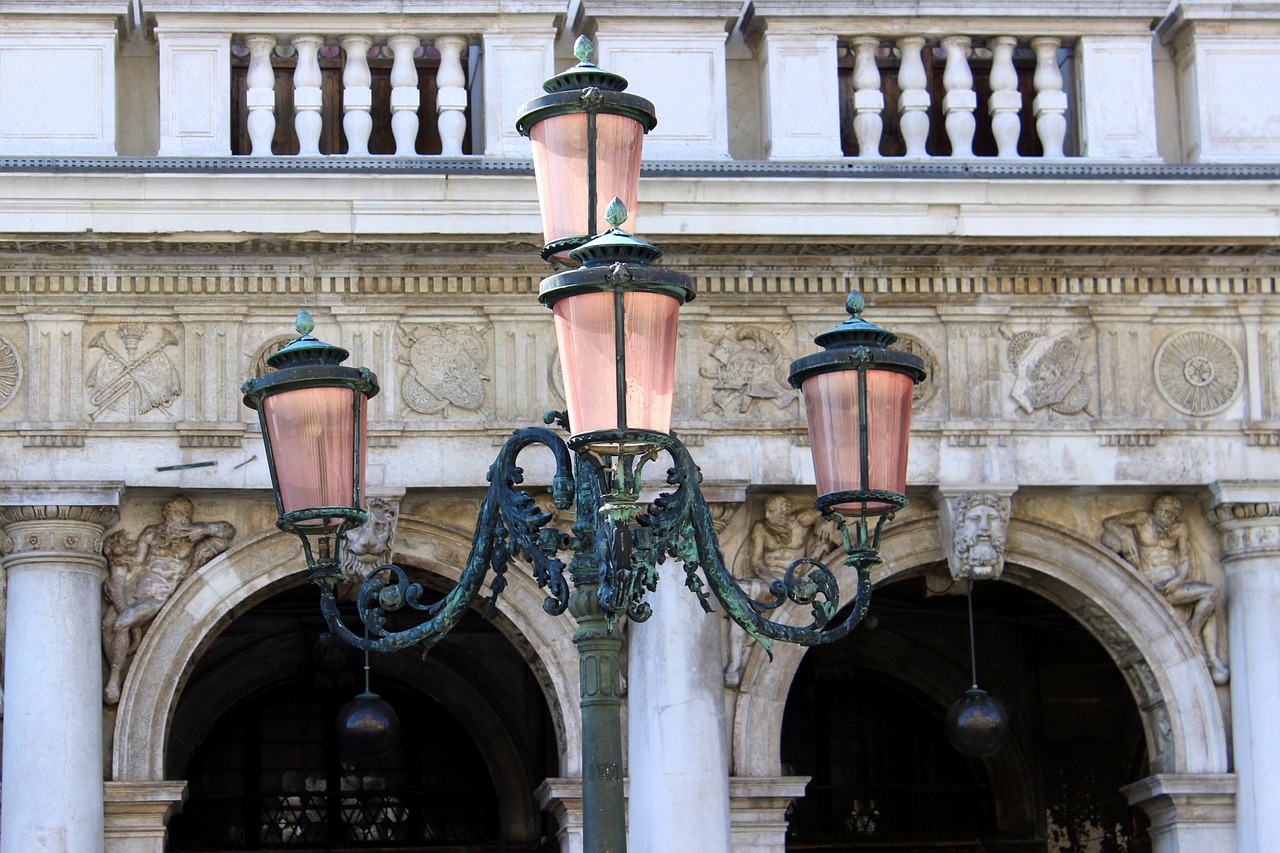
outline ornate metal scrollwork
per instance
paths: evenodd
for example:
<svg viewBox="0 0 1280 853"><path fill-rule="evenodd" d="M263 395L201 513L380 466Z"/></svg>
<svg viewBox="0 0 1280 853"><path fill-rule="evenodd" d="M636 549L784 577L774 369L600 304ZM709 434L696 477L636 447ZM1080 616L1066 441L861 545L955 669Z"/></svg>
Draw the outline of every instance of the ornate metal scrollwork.
<svg viewBox="0 0 1280 853"><path fill-rule="evenodd" d="M548 592L543 609L554 615L565 611L569 600L566 567L577 585L588 583L598 586L597 603L611 629L621 618L644 621L653 613L644 596L656 588L659 567L668 556L685 564L685 582L707 612L713 612L712 594L732 619L769 652L775 640L809 646L834 641L848 634L865 616L871 596L870 570L880 562L877 552L882 519L845 519L828 508L824 513L842 531L848 564L859 579L849 614L838 624L833 624L842 604L835 571L815 559L794 560L783 578L772 583L767 601L746 594L726 566L713 527L713 517L700 490L701 472L684 446L675 436L665 436L646 452L611 455L595 450L574 455L564 441L545 428L519 430L505 443L489 473L489 487L481 508L470 554L457 585L438 601L424 603L424 589L401 568L390 564L375 569L359 590L356 609L369 637L348 629L340 617L332 576L317 576L323 611L331 630L356 647L387 652L422 643L426 651L454 626L478 596L491 571L489 611L507 585L506 574L513 557L527 560L537 584ZM545 445L555 457L554 504L564 510L576 504L577 521L569 535L548 525L553 517L539 508L530 493L520 488L524 475L516 460L521 451L533 444ZM646 510L638 501L642 468L664 451L673 460L665 481L673 489L660 495ZM406 608L422 613L425 622L399 632L388 629L387 613ZM787 604L810 608L809 623L799 625L773 619ZM574 558L568 567L557 554L572 549Z"/></svg>

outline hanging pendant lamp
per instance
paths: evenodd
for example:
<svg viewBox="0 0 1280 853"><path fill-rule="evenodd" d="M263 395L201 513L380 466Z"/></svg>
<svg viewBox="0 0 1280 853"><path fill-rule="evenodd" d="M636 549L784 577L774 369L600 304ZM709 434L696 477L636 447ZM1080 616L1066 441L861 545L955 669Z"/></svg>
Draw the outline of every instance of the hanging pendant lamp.
<svg viewBox="0 0 1280 853"><path fill-rule="evenodd" d="M1008 715L1002 703L996 698L978 686L974 624L972 599L973 581L970 579L967 597L972 675L972 686L962 694L950 708L945 718L945 727L947 738L956 750L967 757L984 758L992 755L1000 749L1009 733Z"/></svg>

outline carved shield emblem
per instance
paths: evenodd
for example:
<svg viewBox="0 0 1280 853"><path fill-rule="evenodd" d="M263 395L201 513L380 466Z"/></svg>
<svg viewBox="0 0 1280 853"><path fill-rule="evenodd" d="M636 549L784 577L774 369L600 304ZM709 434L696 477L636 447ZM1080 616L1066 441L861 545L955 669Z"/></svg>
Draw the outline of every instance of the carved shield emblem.
<svg viewBox="0 0 1280 853"><path fill-rule="evenodd" d="M402 331L402 344L407 347L407 354L400 360L409 368L402 382L401 390L406 404L415 411L425 414L447 413L450 406L474 412L483 405L485 397L483 367L487 355L484 340L474 329L453 325L443 325L436 327L420 327L416 332Z"/></svg>

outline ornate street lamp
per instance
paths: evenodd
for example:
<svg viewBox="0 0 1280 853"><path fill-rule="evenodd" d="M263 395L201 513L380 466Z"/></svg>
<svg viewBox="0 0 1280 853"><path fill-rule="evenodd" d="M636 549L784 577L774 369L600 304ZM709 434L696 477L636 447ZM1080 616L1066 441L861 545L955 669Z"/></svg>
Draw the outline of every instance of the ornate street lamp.
<svg viewBox="0 0 1280 853"><path fill-rule="evenodd" d="M636 190L615 188L616 163L639 159L638 142L653 121L647 102L622 94L619 79L588 64L589 44L579 41L579 66L547 83L549 96L528 103L519 128L535 139L535 159L548 241L544 255L561 269L543 281L539 299L554 312L569 410L547 415L571 433L567 442L543 427L521 429L507 440L491 467L471 550L456 587L431 604L400 566L381 566L362 584L356 599L366 636L349 629L339 614L336 590L343 530L364 517L359 472L363 469L364 399L377 391L369 371L335 367L347 353L304 335L282 351L324 354L320 363L273 356L272 366L300 371L286 376L266 375L245 384L245 403L260 412L283 529L300 533L330 631L362 650L391 651L420 643L428 649L463 618L489 576L490 608L504 588L511 557L523 557L546 596L543 608L553 616L568 610L576 619L582 690L584 849L590 853L625 851L620 678L621 620L645 621L652 611L644 596L657 585L659 565L669 557L684 563L685 583L710 613L712 598L768 651L775 640L813 646L848 635L866 613L870 598L870 570L878 563L879 535L886 516L903 506L912 385L925 377L920 358L887 349L896 336L861 319L862 297L849 297L850 320L817 338L824 351L795 361L790 380L805 396L822 511L843 531L847 565L858 575L856 593L842 622L835 619L843 604L833 569L809 558L795 561L761 601L747 596L724 564L693 458L670 430L677 311L694 294L689 277L654 266L662 252L620 229ZM577 511L571 532L556 530L522 485L518 454L533 443L545 446L556 462L551 495L557 508ZM351 502L330 507L337 491L318 492L314 508L281 497L295 473L337 458L352 459L353 477L341 484ZM267 417L293 389L327 393L346 402L346 423L297 416L299 426L286 431ZM588 227L595 230L595 191L603 187L617 197L607 208L609 228L587 240L564 229L560 211L588 211ZM663 453L672 460L664 481L670 489L648 506L639 503L643 468ZM544 125L570 119L585 136L581 146L556 143L574 132L547 129L544 155L536 147ZM419 611L422 622L402 631L387 630L385 613L403 608ZM808 620L770 618L788 604L810 609ZM631 131L600 133L605 116L636 125ZM616 144L637 147L630 155L613 152Z"/></svg>

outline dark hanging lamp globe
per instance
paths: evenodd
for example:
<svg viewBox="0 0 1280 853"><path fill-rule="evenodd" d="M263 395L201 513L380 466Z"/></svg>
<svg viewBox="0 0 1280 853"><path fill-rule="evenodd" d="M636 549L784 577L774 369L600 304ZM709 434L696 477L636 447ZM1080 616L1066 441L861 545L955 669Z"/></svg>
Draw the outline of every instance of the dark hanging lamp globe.
<svg viewBox="0 0 1280 853"><path fill-rule="evenodd" d="M400 737L400 724L396 711L384 700L372 692L365 692L351 699L339 712L337 723L337 733L342 755L349 759L376 760L387 757L398 745Z"/></svg>
<svg viewBox="0 0 1280 853"><path fill-rule="evenodd" d="M992 755L1001 748L1009 729L1007 712L1000 701L985 691L975 686L965 691L949 710L945 720L945 728L948 739L956 750L967 757L982 758Z"/></svg>

